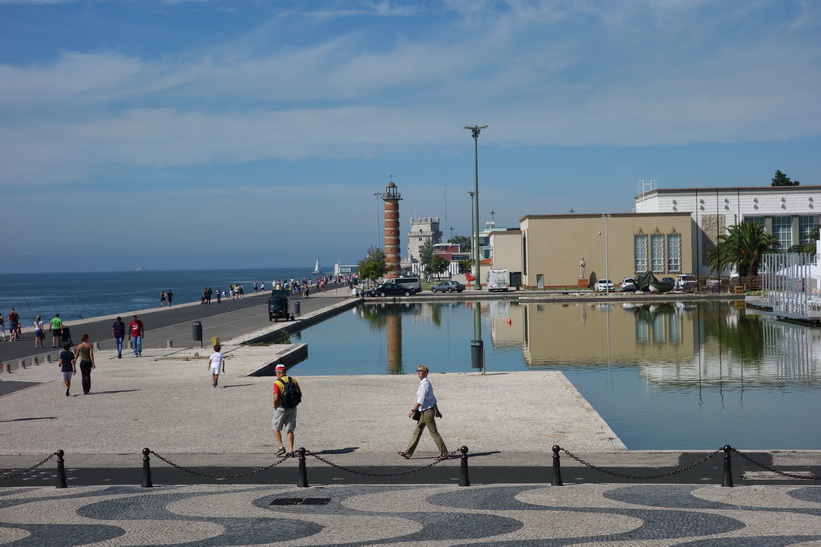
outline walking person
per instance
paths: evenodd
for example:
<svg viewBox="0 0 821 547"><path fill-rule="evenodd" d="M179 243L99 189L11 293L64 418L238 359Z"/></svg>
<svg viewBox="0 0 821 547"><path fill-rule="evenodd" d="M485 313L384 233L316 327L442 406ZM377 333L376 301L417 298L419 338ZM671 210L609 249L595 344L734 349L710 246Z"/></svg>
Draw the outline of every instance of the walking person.
<svg viewBox="0 0 821 547"><path fill-rule="evenodd" d="M219 376L221 372L225 373L225 361L224 356L220 353L221 349L221 345L217 344L213 346L214 352L210 357L208 367L212 376L212 387L216 388L218 384Z"/></svg>
<svg viewBox="0 0 821 547"><path fill-rule="evenodd" d="M20 338L18 326L19 322L19 314L15 310L15 308L11 308L11 310L7 316L9 322L9 326L11 338L11 342Z"/></svg>
<svg viewBox="0 0 821 547"><path fill-rule="evenodd" d="M414 452L420 440L422 432L427 428L439 451L439 455L436 460L448 459L448 453L444 442L438 432L435 418L442 418L432 387L428 379L429 369L426 365L419 365L416 371L420 384L417 390L416 401L407 416L412 417L417 410L421 413L413 432L407 448L403 451L397 452L404 458L409 459Z"/></svg>
<svg viewBox="0 0 821 547"><path fill-rule="evenodd" d="M273 385L273 393L274 413L272 421L273 433L278 446L277 456L289 455L295 457L294 444L294 432L296 425L297 406L301 400L301 389L296 379L286 376L286 366L280 362L275 368L277 379ZM286 432L288 446L287 453L284 446L281 432L284 428Z"/></svg>
<svg viewBox="0 0 821 547"><path fill-rule="evenodd" d="M0 336L2 336L3 342L7 341L6 336L5 321L2 315L2 313L0 313Z"/></svg>
<svg viewBox="0 0 821 547"><path fill-rule="evenodd" d="M140 357L142 349L142 341L144 337L144 324L138 319L137 315L134 315L132 321L129 326L129 330L130 334L133 352L135 357Z"/></svg>
<svg viewBox="0 0 821 547"><path fill-rule="evenodd" d="M122 320L122 318L118 316L112 326L112 337L114 338L116 346L118 359L122 358L122 349L125 337L126 330L126 326Z"/></svg>
<svg viewBox="0 0 821 547"><path fill-rule="evenodd" d="M166 294L164 290L161 293L160 297L160 301L161 307L165 307L166 301Z"/></svg>
<svg viewBox="0 0 821 547"><path fill-rule="evenodd" d="M168 290L167 293L167 297L168 305L169 309L172 305L172 302L173 294L171 290Z"/></svg>
<svg viewBox="0 0 821 547"><path fill-rule="evenodd" d="M62 384L66 388L65 395L70 396L71 377L76 373L76 366L75 355L70 350L71 345L68 341L63 344L63 351L60 353L58 365L60 367Z"/></svg>
<svg viewBox="0 0 821 547"><path fill-rule="evenodd" d="M34 324L35 348L43 348L44 332L44 324L42 320L40 315L37 315L34 320Z"/></svg>
<svg viewBox="0 0 821 547"><path fill-rule="evenodd" d="M90 391L91 387L91 370L95 368L93 351L93 347L89 342L89 334L81 334L81 343L75 349L75 362L79 360L79 365L81 373L83 393L87 395Z"/></svg>
<svg viewBox="0 0 821 547"><path fill-rule="evenodd" d="M58 347L57 344L61 341L62 333L62 321L58 312L50 322L50 328L52 335L52 347L54 348Z"/></svg>

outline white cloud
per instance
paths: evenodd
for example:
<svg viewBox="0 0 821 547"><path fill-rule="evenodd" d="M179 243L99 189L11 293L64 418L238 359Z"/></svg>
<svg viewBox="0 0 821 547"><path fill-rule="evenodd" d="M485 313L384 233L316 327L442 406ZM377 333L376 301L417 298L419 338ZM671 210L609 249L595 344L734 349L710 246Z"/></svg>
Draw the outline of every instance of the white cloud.
<svg viewBox="0 0 821 547"><path fill-rule="evenodd" d="M150 59L109 52L67 51L55 60L26 66L0 65L0 185L75 181L111 162L147 167L226 164L260 160L376 156L395 150L427 150L462 142L458 128L468 122L493 125L495 145L617 146L786 139L818 134L821 106L814 93L821 85L813 44L815 24L804 11L766 28L749 29L753 15L732 4L722 9L709 2L506 2L500 11L496 2L448 2L447 7L462 18L454 21L430 19L443 32L404 30L387 42L368 43L366 30L336 31L320 41L297 46L285 44L251 55L237 51L236 44L213 45L206 54L172 53ZM395 2L354 2L348 11L400 17L417 13L421 8Z"/></svg>

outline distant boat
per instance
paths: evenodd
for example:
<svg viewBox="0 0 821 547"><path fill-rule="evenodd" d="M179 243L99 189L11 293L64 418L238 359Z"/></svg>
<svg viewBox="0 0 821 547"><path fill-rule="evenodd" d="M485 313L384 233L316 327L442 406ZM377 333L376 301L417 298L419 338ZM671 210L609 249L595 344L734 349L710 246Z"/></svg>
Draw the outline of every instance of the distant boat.
<svg viewBox="0 0 821 547"><path fill-rule="evenodd" d="M137 271L145 271L145 268L141 266L139 266L134 270Z"/></svg>
<svg viewBox="0 0 821 547"><path fill-rule="evenodd" d="M313 272L313 274L320 274L322 273L319 259L316 260L315 268Z"/></svg>

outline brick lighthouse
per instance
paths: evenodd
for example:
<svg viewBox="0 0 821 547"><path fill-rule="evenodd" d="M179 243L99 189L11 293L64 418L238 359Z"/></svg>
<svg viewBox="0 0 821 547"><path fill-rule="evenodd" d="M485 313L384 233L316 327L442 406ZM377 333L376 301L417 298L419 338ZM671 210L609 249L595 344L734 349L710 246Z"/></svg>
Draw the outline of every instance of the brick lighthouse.
<svg viewBox="0 0 821 547"><path fill-rule="evenodd" d="M386 268L387 270L384 277L387 279L399 277L400 268L400 243L399 220L399 200L402 199L395 184L391 181L387 185L384 193L382 197L384 202L384 248Z"/></svg>

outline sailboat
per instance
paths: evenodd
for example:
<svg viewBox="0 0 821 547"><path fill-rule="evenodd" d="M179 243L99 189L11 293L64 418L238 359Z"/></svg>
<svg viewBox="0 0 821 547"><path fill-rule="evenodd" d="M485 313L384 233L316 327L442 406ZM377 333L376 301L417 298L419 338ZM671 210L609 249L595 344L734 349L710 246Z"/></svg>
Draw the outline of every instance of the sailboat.
<svg viewBox="0 0 821 547"><path fill-rule="evenodd" d="M320 263L319 259L317 258L314 271L313 270L313 274L322 274Z"/></svg>

